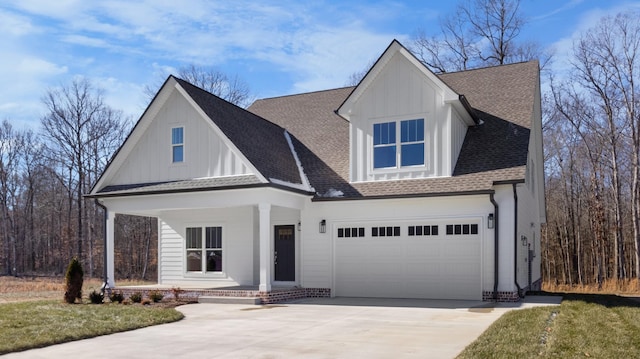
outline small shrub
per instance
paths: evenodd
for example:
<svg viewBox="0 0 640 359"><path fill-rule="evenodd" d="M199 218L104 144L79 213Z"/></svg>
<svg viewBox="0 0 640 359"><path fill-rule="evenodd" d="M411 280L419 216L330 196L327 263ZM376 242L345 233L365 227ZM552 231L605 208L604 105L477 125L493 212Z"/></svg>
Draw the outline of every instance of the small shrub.
<svg viewBox="0 0 640 359"><path fill-rule="evenodd" d="M161 292L157 290L154 290L149 292L149 299L153 301L155 303L162 301L162 300L164 297L165 296Z"/></svg>
<svg viewBox="0 0 640 359"><path fill-rule="evenodd" d="M131 303L130 299L128 298L126 299L124 299L122 303L124 305L130 305Z"/></svg>
<svg viewBox="0 0 640 359"><path fill-rule="evenodd" d="M124 295L123 295L122 291L114 291L110 294L109 298L111 302L113 302L122 303L124 299Z"/></svg>
<svg viewBox="0 0 640 359"><path fill-rule="evenodd" d="M131 294L129 298L133 303L140 303L142 300L142 295L140 292L136 292L132 294Z"/></svg>
<svg viewBox="0 0 640 359"><path fill-rule="evenodd" d="M104 299L104 295L101 293L94 290L88 295L92 304L102 304Z"/></svg>
<svg viewBox="0 0 640 359"><path fill-rule="evenodd" d="M76 299L82 299L83 271L82 267L77 257L74 257L70 262L67 269L65 277L65 289L64 298L65 302L71 304L75 303Z"/></svg>
<svg viewBox="0 0 640 359"><path fill-rule="evenodd" d="M144 298L141 302L142 305L150 305L152 303L150 299L145 298L145 300Z"/></svg>
<svg viewBox="0 0 640 359"><path fill-rule="evenodd" d="M184 292L180 287L173 287L171 290L175 301L178 301L180 296L180 294Z"/></svg>

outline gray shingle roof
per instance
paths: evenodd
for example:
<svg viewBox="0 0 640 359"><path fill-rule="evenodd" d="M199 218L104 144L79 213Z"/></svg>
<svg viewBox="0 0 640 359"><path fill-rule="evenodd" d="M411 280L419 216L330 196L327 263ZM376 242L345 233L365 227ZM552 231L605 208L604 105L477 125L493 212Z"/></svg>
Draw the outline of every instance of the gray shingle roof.
<svg viewBox="0 0 640 359"><path fill-rule="evenodd" d="M292 142L308 179L316 191L316 198L335 197L336 192L346 199L371 198L395 196L441 195L490 191L495 182L524 180L529 138L538 78L538 62L530 62L438 75L442 80L458 93L464 95L482 123L468 129L453 175L449 177L371 182L349 183L349 123L334 112L355 88L351 87L257 100L247 111L217 97L181 79L175 79L196 103L237 147L264 177L296 184L302 183L295 160L284 135L285 129L291 134ZM263 185L255 175L238 176L104 187L98 194L110 196L222 189Z"/></svg>
<svg viewBox="0 0 640 359"><path fill-rule="evenodd" d="M373 182L349 183L349 123L334 112L352 91L352 87L258 100L249 107L250 111L287 129L296 137L295 146L305 171L319 198L332 189L343 192L344 198L356 198L390 196L442 194L466 192L489 191L495 182L524 180L529 138L538 78L538 62L528 62L439 75L441 79L457 92L465 96L483 123L469 128L452 177Z"/></svg>
<svg viewBox="0 0 640 359"><path fill-rule="evenodd" d="M138 194L149 194L158 193L196 191L224 189L262 185L260 179L254 175L244 175L242 176L233 176L175 181L151 183L119 185L108 186L100 190L99 194L103 196L118 196Z"/></svg>
<svg viewBox="0 0 640 359"><path fill-rule="evenodd" d="M285 129L258 116L218 97L183 80L176 78L177 81L197 104L238 148L260 173L268 179L276 179L295 184L302 183L297 165L284 134Z"/></svg>

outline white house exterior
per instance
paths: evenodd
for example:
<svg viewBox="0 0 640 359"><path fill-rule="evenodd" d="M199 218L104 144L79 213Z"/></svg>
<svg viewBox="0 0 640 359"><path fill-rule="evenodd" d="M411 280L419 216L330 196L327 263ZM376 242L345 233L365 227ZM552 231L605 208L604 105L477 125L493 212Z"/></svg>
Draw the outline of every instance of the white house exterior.
<svg viewBox="0 0 640 359"><path fill-rule="evenodd" d="M279 286L301 287L310 295L362 297L516 300L528 289L540 288L540 226L545 217L539 76L537 61L438 75L433 74L399 43L394 40L358 86L259 100L246 111L171 75L167 80L90 193L107 209L107 264L110 286L114 286L113 250L115 213L158 217L158 282L163 285L205 288L255 286L264 294Z"/></svg>

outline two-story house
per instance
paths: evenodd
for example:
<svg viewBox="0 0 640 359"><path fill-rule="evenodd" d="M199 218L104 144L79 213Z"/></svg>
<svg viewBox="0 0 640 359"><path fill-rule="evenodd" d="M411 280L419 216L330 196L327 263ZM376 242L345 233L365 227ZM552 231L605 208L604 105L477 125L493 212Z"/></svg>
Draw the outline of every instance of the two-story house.
<svg viewBox="0 0 640 359"><path fill-rule="evenodd" d="M436 75L431 72L395 39L357 86L257 100L247 111L170 75L89 194L107 208L107 264L109 282L113 286L114 218L117 213L158 217L158 281L160 285L203 288L255 286L264 297L280 286L297 287L310 296L517 300L526 290L540 287L540 226L545 220L539 67L535 61Z"/></svg>

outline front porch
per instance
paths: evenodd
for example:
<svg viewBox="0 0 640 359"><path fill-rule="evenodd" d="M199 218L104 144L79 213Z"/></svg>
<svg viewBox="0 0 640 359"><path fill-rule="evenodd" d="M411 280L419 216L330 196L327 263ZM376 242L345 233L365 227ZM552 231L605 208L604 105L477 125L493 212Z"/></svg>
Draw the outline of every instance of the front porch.
<svg viewBox="0 0 640 359"><path fill-rule="evenodd" d="M158 291L163 294L165 299L174 299L177 293L179 298L188 298L194 300L199 300L203 297L212 298L255 298L255 304L271 304L306 298L327 298L331 296L329 288L306 288L282 286L272 286L269 292L260 291L258 285L246 285L210 288L194 287L180 287L164 285L147 285L143 286L126 286L113 288L112 291L121 291L126 299L134 293L141 293L144 297L148 297L150 292L154 291Z"/></svg>

